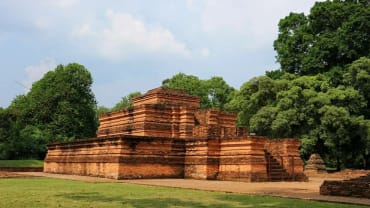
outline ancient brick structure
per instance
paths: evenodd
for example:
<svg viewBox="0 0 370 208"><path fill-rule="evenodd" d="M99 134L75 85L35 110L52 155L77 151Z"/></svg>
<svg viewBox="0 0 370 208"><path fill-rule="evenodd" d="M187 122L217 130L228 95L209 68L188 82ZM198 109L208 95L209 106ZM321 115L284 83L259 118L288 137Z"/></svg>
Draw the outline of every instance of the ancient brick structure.
<svg viewBox="0 0 370 208"><path fill-rule="evenodd" d="M359 197L370 198L370 188L369 190L370 182L370 174L365 176L361 176L357 178L346 180L338 181L340 180L329 181L331 180L325 180L321 186L320 187L320 194L325 195L344 196Z"/></svg>
<svg viewBox="0 0 370 208"><path fill-rule="evenodd" d="M199 108L200 97L191 96L181 91L167 88L157 88L149 91L144 95L133 99L133 108L105 114L100 116L100 126L97 133L98 137L70 142L48 144L48 152L44 166L44 172L97 176L118 179L141 178L183 178L229 180L252 181L287 180L307 180L303 172L303 163L298 154L299 139L289 139L269 140L263 137L249 136L247 130L235 126L236 115L215 109L205 110Z"/></svg>
<svg viewBox="0 0 370 208"><path fill-rule="evenodd" d="M149 91L144 95L133 99L133 108L131 109L108 113L99 117L100 125L97 133L98 137L121 135L130 135L156 137L177 138L187 139L197 137L208 138L208 134L214 134L221 137L228 136L228 134L235 135L237 131L235 127L235 115L217 110L199 110L199 104L200 98L186 94L183 91L166 88L157 88ZM248 132L240 132L245 134Z"/></svg>
<svg viewBox="0 0 370 208"><path fill-rule="evenodd" d="M309 176L314 176L320 174L326 174L327 172L325 164L323 160L319 154L312 154L307 162L307 163L305 167L304 173Z"/></svg>

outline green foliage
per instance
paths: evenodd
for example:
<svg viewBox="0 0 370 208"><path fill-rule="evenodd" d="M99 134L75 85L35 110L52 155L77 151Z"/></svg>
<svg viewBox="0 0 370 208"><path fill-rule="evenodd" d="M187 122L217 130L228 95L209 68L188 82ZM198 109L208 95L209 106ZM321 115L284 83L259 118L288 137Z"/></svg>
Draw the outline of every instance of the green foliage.
<svg viewBox="0 0 370 208"><path fill-rule="evenodd" d="M301 152L305 159L312 153L317 152L321 154L329 165L335 165L338 169L342 167L370 167L369 145L370 137L369 125L370 113L370 98L369 94L370 88L370 6L369 1L339 0L316 2L308 15L292 13L279 21L279 36L274 42L274 47L277 52L277 60L281 66L280 70L266 72L266 76L274 80L271 91L272 100L265 100L259 97L259 93L266 93L263 88L253 92L243 89L252 87L248 81L231 103L241 101L242 105L233 105L239 112L239 123L249 127L254 131L265 134L271 137L302 137L302 145Z"/></svg>
<svg viewBox="0 0 370 208"><path fill-rule="evenodd" d="M261 77L254 78L247 82L242 85L239 92L236 92L228 107L231 111L239 112L238 123L241 126L250 127L250 119L256 114L259 109L264 107L274 102L275 100L278 85L277 87L276 83L272 79L268 77L263 76Z"/></svg>
<svg viewBox="0 0 370 208"><path fill-rule="evenodd" d="M131 108L133 106L132 99L134 98L142 95L141 92L133 92L128 95L122 98L120 102L115 105L115 106L110 110L115 111L123 109Z"/></svg>
<svg viewBox="0 0 370 208"><path fill-rule="evenodd" d="M274 47L277 52L277 60L281 65L282 71L301 75L310 75L327 72L336 67L343 68L348 64L358 59L363 56L370 57L370 5L364 1L357 2L355 1L343 1L335 0L333 1L316 2L311 9L310 14L306 16L302 13L293 13L279 21L279 34L274 43Z"/></svg>
<svg viewBox="0 0 370 208"><path fill-rule="evenodd" d="M293 137L302 138L302 146L301 153L306 158L313 153L320 153L325 159L338 167L363 167L367 165L365 161L370 159L369 149L370 133L368 129L369 120L365 119L362 113L367 107L367 103L362 94L357 90L350 86L342 86L334 87L330 85L330 78L323 75L297 77L290 75L282 75L280 79L274 80L265 76L252 79L244 84L231 102L231 106L239 112L238 121L239 125L248 127L250 131L273 138L286 137Z"/></svg>
<svg viewBox="0 0 370 208"><path fill-rule="evenodd" d="M111 111L111 109L104 106L98 106L96 110L97 117L98 116L100 115Z"/></svg>
<svg viewBox="0 0 370 208"><path fill-rule="evenodd" d="M82 65L76 64L70 64L66 66L60 65L53 71L50 71L41 79L33 84L31 89L27 94L16 97L8 108L0 112L1 121L0 124L0 158L5 159L43 158L46 151L46 143L56 141L66 141L78 138L94 137L97 128L96 109L96 104L94 95L91 90L92 78L89 72Z"/></svg>
<svg viewBox="0 0 370 208"><path fill-rule="evenodd" d="M16 157L23 158L22 152L27 152L27 144L22 143L20 136L20 132L23 126L19 120L20 114L13 110L6 109L0 113L0 159L14 158Z"/></svg>
<svg viewBox="0 0 370 208"><path fill-rule="evenodd" d="M80 138L91 137L95 136L97 125L95 114L96 103L94 95L91 90L92 80L91 74L82 65L76 64L70 64L66 66L59 65L54 71L50 71L40 80L34 83L30 91L27 95L28 103L26 122L41 126L42 130L46 130L55 136L48 141L56 141Z"/></svg>
<svg viewBox="0 0 370 208"><path fill-rule="evenodd" d="M211 78L202 82L206 83L204 85L207 90L208 94L209 103L210 103L209 107L213 108L217 108L224 109L228 103L229 103L233 96L235 92L235 89L230 86L220 77L213 77Z"/></svg>
<svg viewBox="0 0 370 208"><path fill-rule="evenodd" d="M201 108L217 108L224 109L228 104L232 98L236 90L230 86L220 77L213 77L207 80L202 80L195 76L191 75L187 75L183 73L178 73L171 78L163 80L162 84L163 86L175 89L179 89L184 91L191 95L198 96L202 99L200 103Z"/></svg>
<svg viewBox="0 0 370 208"><path fill-rule="evenodd" d="M192 75L187 75L183 73L179 73L168 79L163 80L162 82L162 86L168 87L170 88L183 90L191 95L197 96L201 97L201 101L200 103L201 107L205 108L210 106L210 101L209 101L207 89L204 82L197 77Z"/></svg>
<svg viewBox="0 0 370 208"><path fill-rule="evenodd" d="M281 77L285 74L282 70L270 70L272 71L267 71L266 70L265 75L270 78L276 80L274 79L279 79Z"/></svg>
<svg viewBox="0 0 370 208"><path fill-rule="evenodd" d="M367 119L370 119L370 59L365 57L363 57L350 64L348 68L349 68L348 72L344 75L348 85L353 87L364 97L367 102L367 108L364 109L363 114Z"/></svg>

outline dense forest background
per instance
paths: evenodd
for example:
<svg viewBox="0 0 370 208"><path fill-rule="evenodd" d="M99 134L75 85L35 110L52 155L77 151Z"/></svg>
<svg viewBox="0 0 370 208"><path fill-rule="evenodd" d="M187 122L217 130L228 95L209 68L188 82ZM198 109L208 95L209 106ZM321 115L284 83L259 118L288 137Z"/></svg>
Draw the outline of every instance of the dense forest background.
<svg viewBox="0 0 370 208"><path fill-rule="evenodd" d="M201 96L201 108L218 108L238 113L238 125L248 128L251 132L271 138L292 137L301 139L301 157L306 160L313 153L319 153L324 159L327 165L338 169L349 168L370 168L370 2L366 0L335 0L315 3L308 15L301 13L292 13L279 21L279 34L273 44L277 54L276 59L282 68L271 71L267 71L265 75L246 81L238 91L226 83L221 76L204 80L192 75L180 73L162 81L162 85L171 88L181 89L193 95ZM80 138L94 137L98 124L97 116L101 113L132 107L131 98L142 94L138 92L133 92L126 96L112 108L97 106L91 87L93 81L90 73L84 66L75 63L64 66L60 65L54 70L49 72L41 79L35 83L27 94L16 97L8 108L0 109L0 159L44 158L46 151L46 143L56 141L68 141Z"/></svg>

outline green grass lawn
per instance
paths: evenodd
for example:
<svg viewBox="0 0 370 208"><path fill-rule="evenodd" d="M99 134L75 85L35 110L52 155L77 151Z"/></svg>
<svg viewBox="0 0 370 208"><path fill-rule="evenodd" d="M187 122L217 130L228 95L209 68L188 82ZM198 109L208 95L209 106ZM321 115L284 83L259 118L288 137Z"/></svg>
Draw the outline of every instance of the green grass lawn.
<svg viewBox="0 0 370 208"><path fill-rule="evenodd" d="M0 167L43 167L43 160L0 160Z"/></svg>
<svg viewBox="0 0 370 208"><path fill-rule="evenodd" d="M246 195L216 192L201 191L175 188L166 188L116 183L92 183L59 179L37 178L19 178L17 179L0 179L0 207L14 208L23 207L31 208L32 207L86 207L90 208L121 207L154 208L187 207L210 207L214 208L249 207L313 207L317 208L332 207L338 208L349 207L361 207L352 205L328 203L272 197Z"/></svg>

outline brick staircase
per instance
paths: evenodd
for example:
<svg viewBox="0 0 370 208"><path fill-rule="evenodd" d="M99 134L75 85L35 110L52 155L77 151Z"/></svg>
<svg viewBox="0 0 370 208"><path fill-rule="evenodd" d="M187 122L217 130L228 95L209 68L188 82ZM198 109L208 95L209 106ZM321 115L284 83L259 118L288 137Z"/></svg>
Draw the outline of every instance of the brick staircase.
<svg viewBox="0 0 370 208"><path fill-rule="evenodd" d="M284 181L291 181L291 177L290 176L283 167L269 152L265 150L266 168L267 170L268 180L273 182Z"/></svg>

